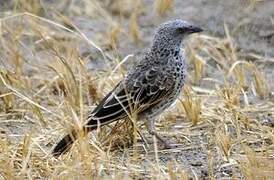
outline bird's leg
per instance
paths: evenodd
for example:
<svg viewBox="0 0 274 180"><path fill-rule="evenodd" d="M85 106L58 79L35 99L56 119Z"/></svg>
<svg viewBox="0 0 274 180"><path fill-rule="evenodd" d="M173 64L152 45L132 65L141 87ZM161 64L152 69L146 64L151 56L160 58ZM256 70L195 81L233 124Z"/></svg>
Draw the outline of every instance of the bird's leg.
<svg viewBox="0 0 274 180"><path fill-rule="evenodd" d="M151 134L151 135L156 137L160 142L161 140L161 144L162 142L167 150L168 149L172 148L172 147L169 142L168 142L164 139L156 132L155 126L154 122L155 124L155 119L153 118L147 118L146 123L146 124L149 134Z"/></svg>

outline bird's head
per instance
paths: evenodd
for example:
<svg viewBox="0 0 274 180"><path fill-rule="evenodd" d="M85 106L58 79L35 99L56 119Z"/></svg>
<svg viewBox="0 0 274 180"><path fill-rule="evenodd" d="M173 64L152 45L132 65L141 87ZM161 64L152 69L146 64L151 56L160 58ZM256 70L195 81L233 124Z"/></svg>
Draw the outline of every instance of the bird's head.
<svg viewBox="0 0 274 180"><path fill-rule="evenodd" d="M180 45L182 41L183 38L191 34L201 32L203 31L202 28L195 26L185 21L178 19L174 20L168 21L160 25L157 29L155 34L154 39L153 45L158 44L156 45L160 45L160 46L169 44L170 45Z"/></svg>

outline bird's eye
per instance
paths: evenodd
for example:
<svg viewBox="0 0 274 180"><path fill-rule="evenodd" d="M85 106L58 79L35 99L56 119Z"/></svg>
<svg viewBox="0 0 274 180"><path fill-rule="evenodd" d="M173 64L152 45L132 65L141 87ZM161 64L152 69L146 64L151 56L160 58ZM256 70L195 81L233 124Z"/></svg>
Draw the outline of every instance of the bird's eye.
<svg viewBox="0 0 274 180"><path fill-rule="evenodd" d="M186 32L186 28L178 28L177 31L181 33L182 33Z"/></svg>

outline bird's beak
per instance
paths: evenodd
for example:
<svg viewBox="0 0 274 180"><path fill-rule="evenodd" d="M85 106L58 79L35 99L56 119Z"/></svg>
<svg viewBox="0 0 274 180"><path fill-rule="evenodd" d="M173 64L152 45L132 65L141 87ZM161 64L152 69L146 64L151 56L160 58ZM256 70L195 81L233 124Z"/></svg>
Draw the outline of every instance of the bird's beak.
<svg viewBox="0 0 274 180"><path fill-rule="evenodd" d="M191 27L190 29L190 33L198 33L203 31L203 29L199 27Z"/></svg>

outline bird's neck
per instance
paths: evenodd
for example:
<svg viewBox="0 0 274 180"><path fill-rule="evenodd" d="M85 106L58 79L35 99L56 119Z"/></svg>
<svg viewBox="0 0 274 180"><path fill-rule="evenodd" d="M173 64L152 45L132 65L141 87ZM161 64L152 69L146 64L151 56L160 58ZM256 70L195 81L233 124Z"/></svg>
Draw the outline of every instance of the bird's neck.
<svg viewBox="0 0 274 180"><path fill-rule="evenodd" d="M162 37L158 37L156 36L153 41L151 49L152 51L156 50L157 52L157 50L168 49L180 49L180 48L182 44L182 39L180 38L174 38Z"/></svg>

